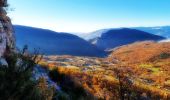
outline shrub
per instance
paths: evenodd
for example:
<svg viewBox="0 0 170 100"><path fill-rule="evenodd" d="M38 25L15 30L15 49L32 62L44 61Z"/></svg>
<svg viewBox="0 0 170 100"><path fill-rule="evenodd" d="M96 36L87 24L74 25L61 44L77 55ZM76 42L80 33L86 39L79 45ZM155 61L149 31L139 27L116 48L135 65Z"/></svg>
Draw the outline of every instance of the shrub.
<svg viewBox="0 0 170 100"><path fill-rule="evenodd" d="M41 96L41 100L52 100L55 89L56 88L50 87L49 87L45 78L41 77L42 78L39 78L37 86L40 92Z"/></svg>
<svg viewBox="0 0 170 100"><path fill-rule="evenodd" d="M8 65L2 65L4 64L0 63L0 100L37 100L44 100L40 98L42 97L41 96L40 91L37 87L36 82L32 80L32 72L34 67L36 63L35 62L36 57L37 59L37 55L33 55L25 54L25 50L21 51L23 52L17 52L19 53L13 52L11 52L5 53L4 58L7 64Z"/></svg>
<svg viewBox="0 0 170 100"><path fill-rule="evenodd" d="M57 70L59 69L57 68L54 69L49 72L49 75L51 79L59 84L61 84L64 80L65 76L66 75L61 73Z"/></svg>
<svg viewBox="0 0 170 100"><path fill-rule="evenodd" d="M85 99L87 98L91 95L87 95L86 90L79 84L75 81L73 77L70 76L60 72L58 69L58 68L51 70L49 73L50 78L58 84L61 88L61 91L63 92L57 92L55 97L59 99L60 100L81 100L79 99L83 100L87 100Z"/></svg>
<svg viewBox="0 0 170 100"><path fill-rule="evenodd" d="M165 59L170 58L170 54L168 53L161 53L159 57L161 59Z"/></svg>

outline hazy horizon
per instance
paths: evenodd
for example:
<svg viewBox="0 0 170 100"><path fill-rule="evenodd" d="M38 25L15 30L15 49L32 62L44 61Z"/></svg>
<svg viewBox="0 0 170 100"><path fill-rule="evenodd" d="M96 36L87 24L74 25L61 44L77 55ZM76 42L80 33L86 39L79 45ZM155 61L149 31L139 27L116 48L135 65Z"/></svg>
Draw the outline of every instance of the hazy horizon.
<svg viewBox="0 0 170 100"><path fill-rule="evenodd" d="M78 35L79 35L83 34L81 35L86 34L92 33L99 30L109 29L113 29L126 28L133 28L131 29L136 28L143 27L150 28L148 27L153 28L166 27L170 27L170 25L154 26L139 26L125 27L127 26L121 27L110 27L98 29L95 29L91 31L87 32L77 32L63 31L59 31L47 28L43 27L32 26L26 25L15 24L13 25L20 26L29 27L43 29L48 30L56 32L64 32L73 34Z"/></svg>

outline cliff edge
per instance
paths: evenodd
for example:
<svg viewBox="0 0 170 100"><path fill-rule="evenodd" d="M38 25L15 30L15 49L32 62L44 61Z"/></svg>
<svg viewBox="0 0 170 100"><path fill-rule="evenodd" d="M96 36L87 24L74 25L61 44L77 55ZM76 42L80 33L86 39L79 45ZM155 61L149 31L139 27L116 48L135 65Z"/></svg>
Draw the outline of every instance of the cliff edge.
<svg viewBox="0 0 170 100"><path fill-rule="evenodd" d="M13 27L10 19L7 15L6 9L4 9L8 6L7 1L8 0L0 0L0 57L2 57L6 51L10 51L15 49L15 40Z"/></svg>

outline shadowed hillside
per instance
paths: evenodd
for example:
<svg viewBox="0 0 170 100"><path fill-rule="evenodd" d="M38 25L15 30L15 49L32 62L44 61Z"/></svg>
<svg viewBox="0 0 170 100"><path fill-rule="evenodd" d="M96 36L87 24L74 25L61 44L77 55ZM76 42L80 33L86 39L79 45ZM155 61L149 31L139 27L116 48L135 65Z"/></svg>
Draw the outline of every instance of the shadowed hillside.
<svg viewBox="0 0 170 100"><path fill-rule="evenodd" d="M47 55L66 55L83 56L96 56L100 57L105 55L105 52L102 51L98 49L93 45L86 41L82 39L77 36L67 33L60 33L48 30L36 28L23 26L14 26L16 33L17 43L17 47L21 48L25 45L28 45L32 50L35 48L39 48L41 52Z"/></svg>
<svg viewBox="0 0 170 100"><path fill-rule="evenodd" d="M145 32L133 29L124 28L122 29L111 29L107 31L103 31L103 32L100 37L97 37L90 40L90 42L91 42L97 46L99 48L104 50L111 49L115 47L116 47L128 44L139 41L143 41L148 40L158 41L164 39L163 37L155 35ZM93 34L92 32L91 34Z"/></svg>

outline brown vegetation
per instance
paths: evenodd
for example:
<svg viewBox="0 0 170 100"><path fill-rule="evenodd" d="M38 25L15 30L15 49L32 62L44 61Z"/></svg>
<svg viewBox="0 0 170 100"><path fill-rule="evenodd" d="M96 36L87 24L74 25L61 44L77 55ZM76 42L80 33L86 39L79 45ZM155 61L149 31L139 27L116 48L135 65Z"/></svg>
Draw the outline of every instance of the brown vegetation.
<svg viewBox="0 0 170 100"><path fill-rule="evenodd" d="M155 100L160 100L158 99L166 100L170 99L170 60L169 56L170 52L170 43L166 43L144 42L136 43L128 45L115 49L111 55L107 58L99 59L99 58L84 58L89 60L84 60L82 61L88 64L91 64L91 66L80 66L83 58L79 57L69 57L70 61L67 61L69 59L66 57L51 57L54 60L48 59L50 61L54 61L58 58L62 61L57 62L46 63L44 59L40 64L47 67L49 70L54 71L57 67L57 73L54 73L52 79L58 82L56 83L66 90L73 90L80 89L86 96L84 97L90 96L89 100L93 100L97 99L102 100L138 100L142 99ZM67 66L60 65L61 62L67 63ZM100 63L94 63L98 61ZM67 59L66 62L64 59ZM71 84L71 89L70 87Z"/></svg>
<svg viewBox="0 0 170 100"><path fill-rule="evenodd" d="M115 58L119 60L124 62L125 63L133 63L148 62L152 60L152 61L157 59L154 57L158 57L161 58L161 54L163 57L163 55L165 56L170 54L170 42L165 42L159 43L148 41L144 42L136 43L132 44L123 46L113 51L113 52L109 58ZM169 59L170 61L170 56Z"/></svg>

